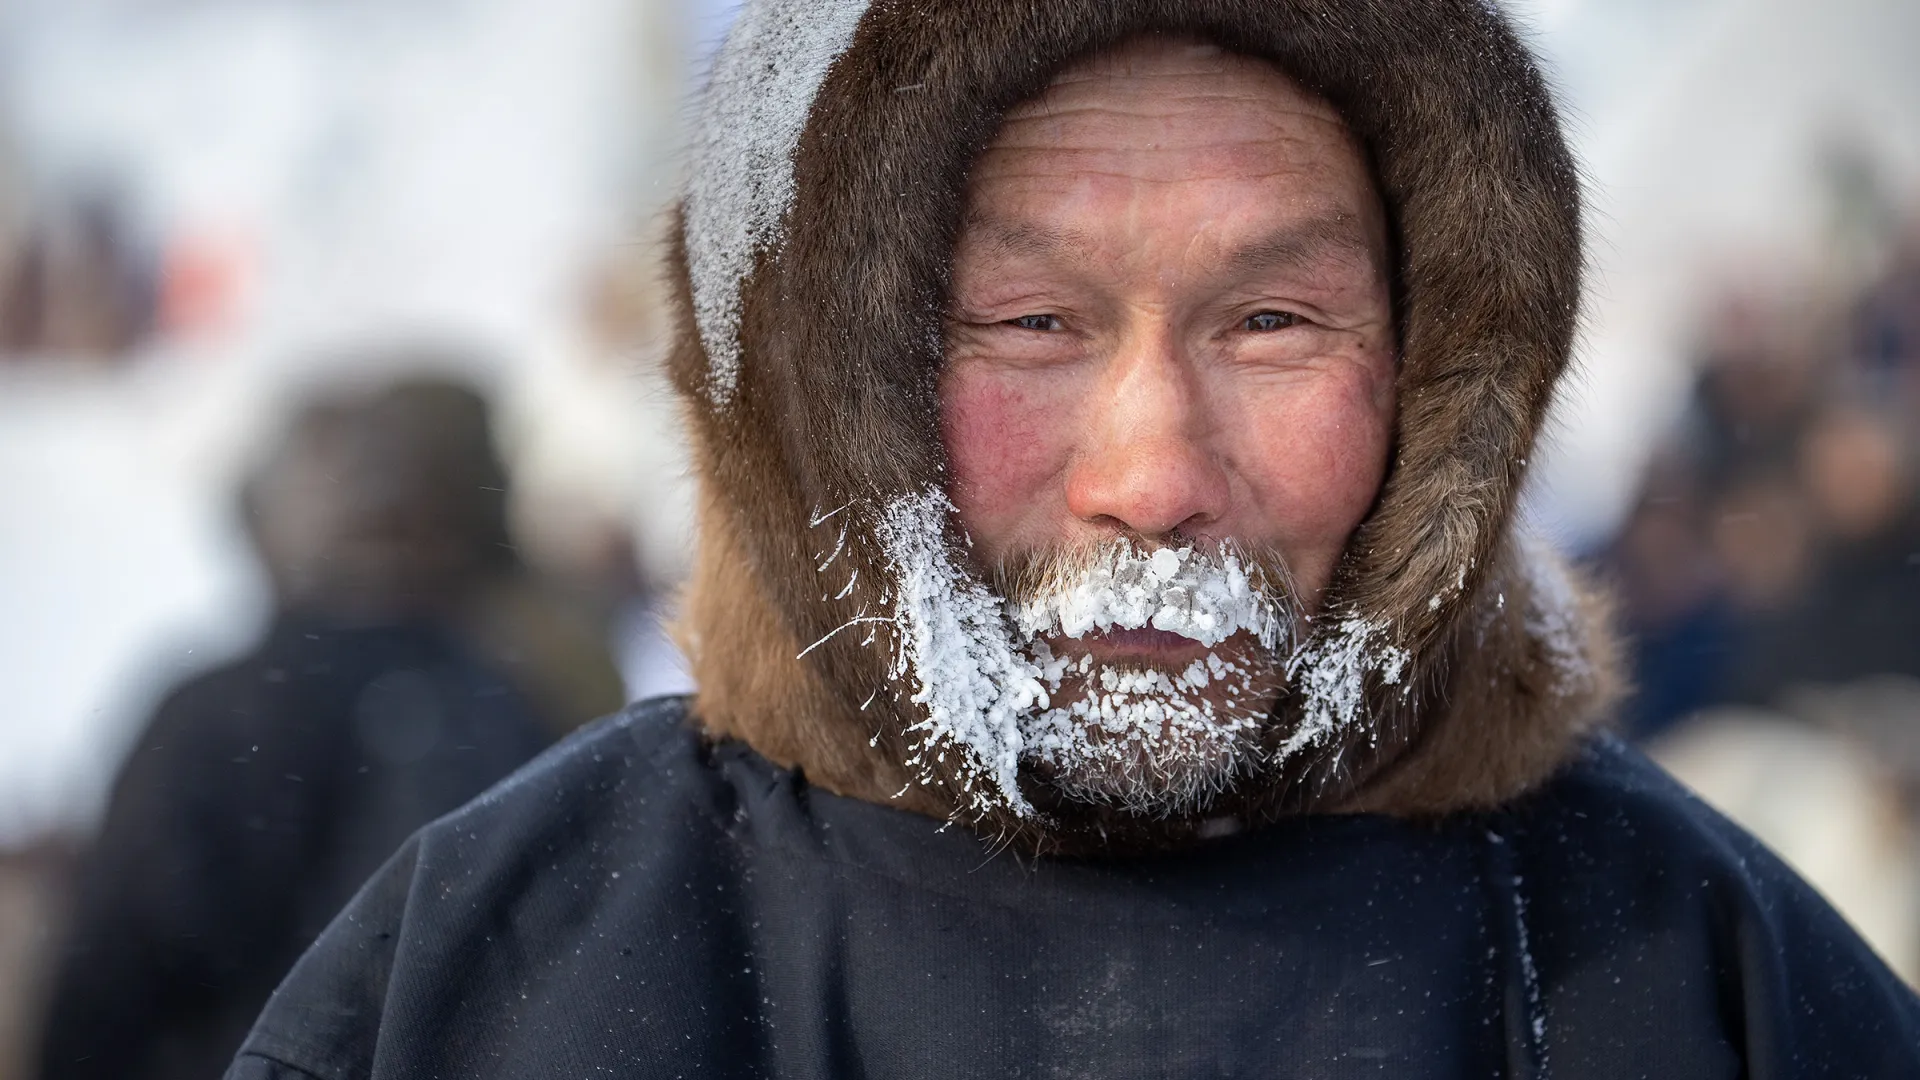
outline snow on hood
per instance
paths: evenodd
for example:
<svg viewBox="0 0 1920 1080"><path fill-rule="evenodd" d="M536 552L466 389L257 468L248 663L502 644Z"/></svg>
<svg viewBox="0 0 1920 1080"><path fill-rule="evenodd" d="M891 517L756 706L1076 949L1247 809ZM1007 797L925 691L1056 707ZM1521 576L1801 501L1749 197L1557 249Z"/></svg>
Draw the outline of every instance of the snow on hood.
<svg viewBox="0 0 1920 1080"><path fill-rule="evenodd" d="M725 407L735 390L740 356L740 287L761 250L779 244L781 226L795 199L793 157L821 85L834 61L850 46L854 32L869 5L868 0L766 0L745 5L715 61L698 128L704 134L692 157L691 183L685 199L687 253L693 285L695 318L710 361L710 392L716 404Z"/></svg>

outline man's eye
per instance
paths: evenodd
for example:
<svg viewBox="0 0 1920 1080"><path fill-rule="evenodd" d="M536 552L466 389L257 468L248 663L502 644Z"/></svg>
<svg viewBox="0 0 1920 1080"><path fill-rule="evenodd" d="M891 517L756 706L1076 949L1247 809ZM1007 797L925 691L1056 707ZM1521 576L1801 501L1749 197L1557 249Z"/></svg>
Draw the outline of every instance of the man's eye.
<svg viewBox="0 0 1920 1080"><path fill-rule="evenodd" d="M1243 329L1253 332L1268 332L1290 327L1298 323L1298 317L1291 313L1268 311L1252 315L1243 322Z"/></svg>
<svg viewBox="0 0 1920 1080"><path fill-rule="evenodd" d="M1037 314L1035 315L1024 315L1006 321L1011 325L1027 330L1046 332L1051 332L1063 329L1059 317L1049 314Z"/></svg>

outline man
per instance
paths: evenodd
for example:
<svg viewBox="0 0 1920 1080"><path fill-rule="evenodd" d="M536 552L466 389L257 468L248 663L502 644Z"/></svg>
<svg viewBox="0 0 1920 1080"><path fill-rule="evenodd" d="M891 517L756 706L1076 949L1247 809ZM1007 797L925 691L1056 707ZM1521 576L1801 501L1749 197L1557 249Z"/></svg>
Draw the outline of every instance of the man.
<svg viewBox="0 0 1920 1080"><path fill-rule="evenodd" d="M372 883L282 985L229 1076L1487 1076L1907 1075L1920 1064L1920 1006L1817 898L1761 849L1596 727L1612 695L1611 651L1584 592L1509 520L1532 441L1570 347L1578 287L1577 182L1540 77L1496 10L1480 3L940 0L906 4L769 2L748 5L717 64L682 222L677 382L690 407L703 494L699 558L683 625L699 694L637 707L416 838Z"/></svg>
<svg viewBox="0 0 1920 1080"><path fill-rule="evenodd" d="M506 472L494 452L486 402L463 385L420 379L368 394L309 404L244 493L247 524L274 586L278 609L265 636L248 654L173 689L140 735L122 769L100 834L84 861L38 1058L46 1078L201 1078L217 1075L230 1062L274 987L364 881L415 829L471 799L546 747L559 732L592 717L541 707L558 697L467 629L468 611L522 572L506 541Z"/></svg>

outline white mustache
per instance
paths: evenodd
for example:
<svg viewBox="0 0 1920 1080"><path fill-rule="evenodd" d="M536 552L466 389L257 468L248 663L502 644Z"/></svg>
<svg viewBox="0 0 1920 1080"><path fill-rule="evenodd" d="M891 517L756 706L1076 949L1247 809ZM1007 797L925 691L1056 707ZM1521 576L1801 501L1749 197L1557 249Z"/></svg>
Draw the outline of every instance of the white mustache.
<svg viewBox="0 0 1920 1080"><path fill-rule="evenodd" d="M1261 585L1231 550L1216 555L1194 547L1143 549L1122 537L1103 546L1084 570L1013 606L1010 613L1017 629L1029 639L1056 633L1071 638L1117 629L1152 629L1178 634L1210 648L1244 630L1269 649L1275 647L1290 625L1285 600Z"/></svg>

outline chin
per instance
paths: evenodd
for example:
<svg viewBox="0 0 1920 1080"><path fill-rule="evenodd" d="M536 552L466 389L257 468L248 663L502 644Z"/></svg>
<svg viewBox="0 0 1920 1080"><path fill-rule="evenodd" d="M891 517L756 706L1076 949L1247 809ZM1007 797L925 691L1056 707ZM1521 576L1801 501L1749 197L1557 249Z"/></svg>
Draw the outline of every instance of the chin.
<svg viewBox="0 0 1920 1080"><path fill-rule="evenodd" d="M1225 735L1218 738L1186 740L1173 752L1136 743L1126 743L1060 759L1037 760L1033 765L1034 777L1064 800L1111 809L1136 818L1164 820L1207 814L1219 797L1229 792L1248 769L1254 748L1252 741Z"/></svg>
<svg viewBox="0 0 1920 1080"><path fill-rule="evenodd" d="M1028 776L1049 791L1058 811L1078 803L1139 820L1160 821L1201 817L1259 769L1263 730L1279 691L1280 674L1272 656L1248 641L1230 641L1213 650L1174 635L1135 631L1127 638L1061 644L1065 671L1048 707L1022 720Z"/></svg>

